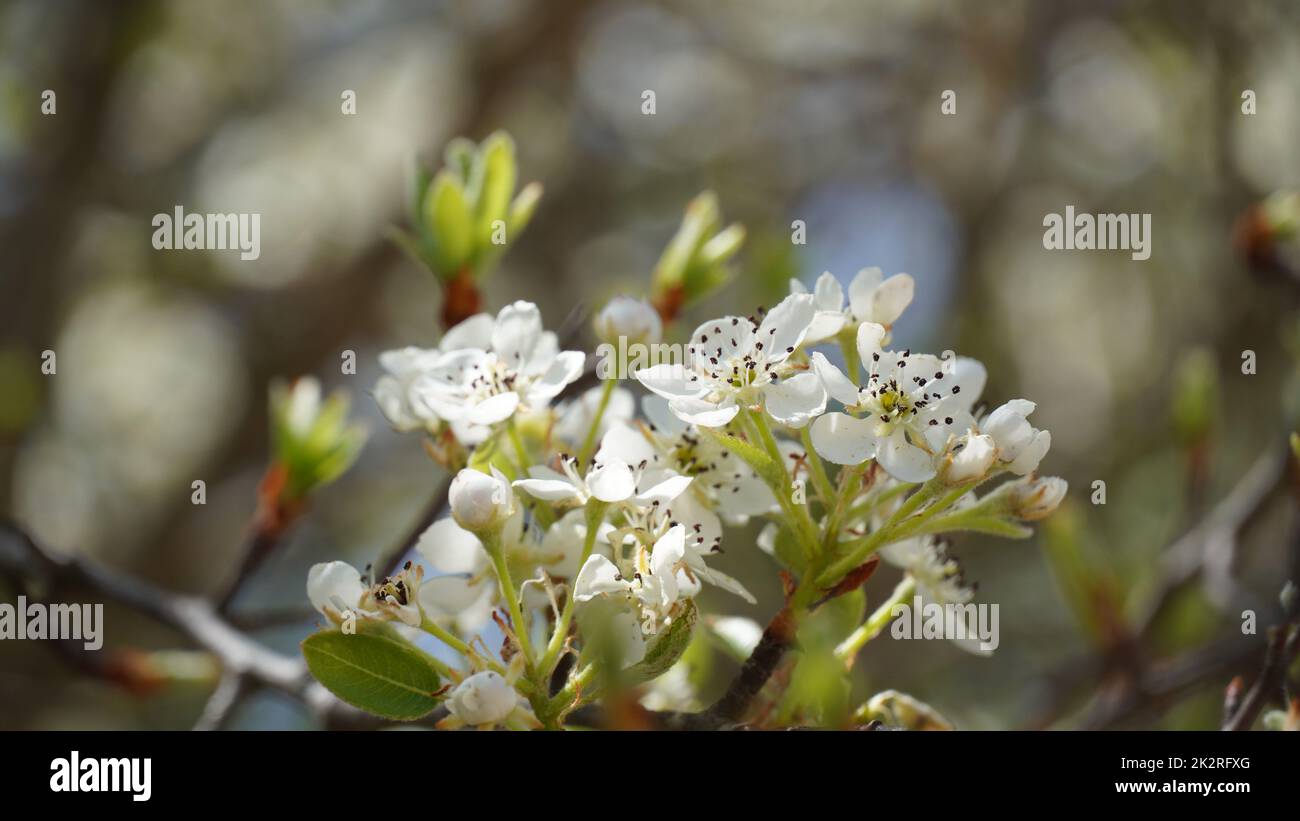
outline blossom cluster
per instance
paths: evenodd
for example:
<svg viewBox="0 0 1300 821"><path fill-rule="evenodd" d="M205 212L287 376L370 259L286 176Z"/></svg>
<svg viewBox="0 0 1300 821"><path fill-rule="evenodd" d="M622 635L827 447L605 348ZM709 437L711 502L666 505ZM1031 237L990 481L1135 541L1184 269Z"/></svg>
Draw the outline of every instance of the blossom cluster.
<svg viewBox="0 0 1300 821"><path fill-rule="evenodd" d="M521 301L459 322L434 348L385 351L374 397L395 430L424 432L430 453L452 472L445 516L432 524L415 545L419 558L388 578L372 579L342 561L316 565L308 576L308 596L330 622L388 623L433 634L463 655L444 701L453 725L552 725L616 677L632 685L658 677L679 654L699 616L695 598L708 585L755 603L744 584L715 567L727 529L763 519L758 545L800 580L787 606L803 613L876 554L905 571L911 589L928 601L966 603L975 594L946 548L944 533L963 530L1023 536L1023 523L1049 514L1065 495L1065 481L1036 474L1052 438L1029 421L1035 403L1019 398L991 408L981 402L987 372L977 360L891 348L891 329L913 299L913 279L862 270L845 293L832 273L822 274L811 293L798 281L772 310L719 317L699 324L685 340L686 360L636 370L643 396L611 380L580 391L590 367L586 354L563 348L535 305ZM593 322L598 336L656 343L670 327L647 301L619 296ZM565 655L576 656L565 690L553 697L548 684ZM483 646L481 632L495 621L506 640L498 654ZM974 488L1003 473L1016 477L980 497Z"/></svg>

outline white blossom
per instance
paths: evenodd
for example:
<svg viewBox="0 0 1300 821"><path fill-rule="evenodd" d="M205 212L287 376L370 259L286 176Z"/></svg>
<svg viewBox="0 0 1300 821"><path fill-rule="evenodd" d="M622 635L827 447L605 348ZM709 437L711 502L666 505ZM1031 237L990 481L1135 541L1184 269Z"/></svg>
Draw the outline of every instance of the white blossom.
<svg viewBox="0 0 1300 821"><path fill-rule="evenodd" d="M762 404L773 418L792 427L803 427L825 409L826 393L816 375L790 366L788 358L803 342L815 312L812 295L790 295L764 316L761 323L740 316L727 316L701 324L689 338L686 363L661 364L639 370L634 375L645 387L668 400L670 410L682 421L704 427L721 427L733 420L742 405Z"/></svg>
<svg viewBox="0 0 1300 821"><path fill-rule="evenodd" d="M480 727L503 723L520 704L519 696L506 678L493 671L482 671L469 676L452 689L447 698L446 705L451 715L468 725Z"/></svg>
<svg viewBox="0 0 1300 821"><path fill-rule="evenodd" d="M350 612L355 618L381 621L398 620L410 626L418 626L421 622L420 610L417 601L422 585L423 569L409 565L396 575L371 585L365 584L357 570L345 562L334 561L314 565L308 572L307 594L315 609L336 624L341 623Z"/></svg>
<svg viewBox="0 0 1300 821"><path fill-rule="evenodd" d="M1036 408L1035 403L1022 399L1014 399L998 407L979 423L980 430L994 439L998 449L998 461L1006 464L1009 470L1021 476L1034 472L1050 447L1051 438L1050 432L1034 428L1026 419Z"/></svg>
<svg viewBox="0 0 1300 821"><path fill-rule="evenodd" d="M1068 489L1068 483L1064 479L1057 477L1039 477L1030 475L1009 484L1009 490L1013 512L1021 519L1032 521L1044 518L1058 508Z"/></svg>
<svg viewBox="0 0 1300 821"><path fill-rule="evenodd" d="M975 426L970 410L987 378L982 364L970 358L941 359L935 356L882 350L879 345L886 331L880 324L864 323L857 334L857 349L868 378L860 389L819 352L812 355L813 366L831 396L844 404L846 413L832 412L817 418L810 431L814 448L823 457L837 464L854 465L874 457L885 470L902 481L917 482L932 478L936 473L935 455L948 445L949 438Z"/></svg>
<svg viewBox="0 0 1300 821"><path fill-rule="evenodd" d="M912 301L914 288L913 278L906 274L897 274L882 281L883 275L879 267L861 269L850 284L848 305L845 305L843 289L835 276L829 272L823 273L815 282L813 294L816 312L804 343L811 344L834 337L846 328L854 328L864 322L879 324L888 330ZM801 280L792 279L790 283L792 294L808 293Z"/></svg>
<svg viewBox="0 0 1300 821"><path fill-rule="evenodd" d="M598 337L604 342L617 345L621 336L629 344L656 344L662 339L662 322L658 312L646 301L626 296L616 296L608 302L593 320L593 326Z"/></svg>
<svg viewBox="0 0 1300 821"><path fill-rule="evenodd" d="M514 499L510 484L502 473L493 466L491 475L469 468L460 470L450 484L448 494L449 506L453 517L459 525L467 530L479 532L500 526L514 512Z"/></svg>
<svg viewBox="0 0 1300 821"><path fill-rule="evenodd" d="M475 426L490 426L507 420L520 410L535 411L546 407L564 387L578 378L585 364L585 355L578 351L559 351L555 334L543 330L540 313L536 305L519 300L500 311L485 340L481 321L473 331L458 335L455 339L478 344L446 351L420 375L411 389L414 396L443 419Z"/></svg>

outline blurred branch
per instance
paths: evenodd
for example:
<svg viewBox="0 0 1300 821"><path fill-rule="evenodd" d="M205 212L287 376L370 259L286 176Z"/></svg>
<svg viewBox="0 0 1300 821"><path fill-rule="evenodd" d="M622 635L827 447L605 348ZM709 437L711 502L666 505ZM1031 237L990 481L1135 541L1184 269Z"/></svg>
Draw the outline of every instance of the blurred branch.
<svg viewBox="0 0 1300 821"><path fill-rule="evenodd" d="M16 523L0 520L0 574L25 591L32 576L46 589L65 586L84 586L115 602L138 611L174 629L216 657L221 663L223 678L204 711L200 725L221 725L243 694L264 687L284 693L302 701L316 719L329 728L377 727L377 722L337 699L309 676L303 660L278 653L248 638L223 619L212 604L203 598L173 593L110 569L81 556L55 554L40 547Z"/></svg>
<svg viewBox="0 0 1300 821"><path fill-rule="evenodd" d="M1201 519L1162 553L1160 583L1129 629L1098 657L1078 657L1048 675L1052 684L1044 700L1046 706L1025 726L1043 728L1060 719L1084 683L1102 682L1090 712L1082 719L1081 729L1100 729L1113 726L1191 689L1254 663L1265 653L1261 642L1235 635L1168 660L1144 659L1143 648L1148 644L1159 618L1182 590L1198 580L1210 578L1221 590L1231 584L1241 535L1255 523L1286 485L1289 448L1278 442L1263 451L1233 489Z"/></svg>

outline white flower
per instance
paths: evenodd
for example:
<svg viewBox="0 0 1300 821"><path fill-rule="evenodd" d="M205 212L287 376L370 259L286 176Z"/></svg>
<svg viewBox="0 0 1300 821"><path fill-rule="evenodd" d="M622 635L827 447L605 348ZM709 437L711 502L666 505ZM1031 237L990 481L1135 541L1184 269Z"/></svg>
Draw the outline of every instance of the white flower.
<svg viewBox="0 0 1300 821"><path fill-rule="evenodd" d="M608 503L622 502L632 497L636 491L636 479L630 466L620 460L594 463L585 477L579 474L577 457L562 453L559 458L563 473L546 466L534 466L529 468L530 478L515 481L514 486L536 498L561 504L584 505L592 498Z"/></svg>
<svg viewBox="0 0 1300 821"><path fill-rule="evenodd" d="M565 403L557 408L557 418L553 431L556 437L576 449L582 445L599 408L603 392L602 385L587 389L580 397ZM617 386L612 392L609 401L601 418L597 436L603 436L613 425L629 422L635 414L635 400L631 391Z"/></svg>
<svg viewBox="0 0 1300 821"><path fill-rule="evenodd" d="M726 316L700 325L689 338L686 363L662 364L636 371L635 377L651 391L669 400L669 408L682 421L704 427L723 427L737 415L740 404L764 403L768 413L778 421L796 428L804 426L825 409L826 393L815 374L793 369L786 361L802 343L815 313L812 295L788 296L765 316L761 324L739 316Z"/></svg>
<svg viewBox="0 0 1300 821"><path fill-rule="evenodd" d="M816 313L804 343L811 344L833 337L846 327L855 327L864 322L870 322L890 328L913 299L914 281L908 274L897 274L882 282L883 274L878 267L861 269L850 284L849 304L845 307L843 290L833 274L825 272L816 281L813 294L815 302ZM808 293L802 281L792 278L790 285L792 294Z"/></svg>
<svg viewBox="0 0 1300 821"><path fill-rule="evenodd" d="M817 419L810 430L814 447L821 456L837 464L859 464L873 456L893 477L906 482L920 482L935 476L934 454L946 447L950 436L975 426L970 409L986 382L986 371L978 361L966 358L942 360L934 356L881 350L880 343L886 331L880 324L864 323L858 330L857 349L869 377L861 390L819 352L812 355L813 366L831 396L844 404L850 413L828 413Z"/></svg>
<svg viewBox="0 0 1300 821"><path fill-rule="evenodd" d="M404 432L420 429L435 430L441 421L435 412L413 394L412 389L421 376L432 367L442 354L436 349L421 349L414 346L401 349L385 351L380 354L379 361L387 374L379 379L375 386L374 397L384 415L396 430Z"/></svg>
<svg viewBox="0 0 1300 821"><path fill-rule="evenodd" d="M638 547L627 574L613 561L602 555L590 556L579 572L574 589L576 602L587 602L599 596L623 597L637 608L642 632L650 636L657 633L660 626L670 624L678 599L692 597L699 587L683 574L687 530L681 525L676 525L654 544L651 550Z"/></svg>
<svg viewBox="0 0 1300 821"><path fill-rule="evenodd" d="M418 626L422 621L417 601L422 584L423 570L408 563L399 574L369 586L364 584L360 573L346 562L336 561L316 564L308 571L307 594L315 609L337 624L341 623L350 611L357 618L381 621L399 620L410 626Z"/></svg>
<svg viewBox="0 0 1300 821"><path fill-rule="evenodd" d="M437 413L420 398L414 389L423 375L431 370L446 352L467 348L488 348L491 344L491 336L494 320L490 314L479 314L466 319L447 332L436 348L426 349L412 346L382 352L379 357L380 366L388 373L379 379L374 390L374 396L382 412L395 429L402 432L419 429L435 430L441 421ZM456 436L469 444L476 438L469 430L459 429Z"/></svg>
<svg viewBox="0 0 1300 821"><path fill-rule="evenodd" d="M475 633L486 625L499 599L499 588L494 570L479 539L448 517L434 522L419 538L416 549L437 576L424 581L420 588L418 601L426 616L432 619L451 618L463 633ZM540 538L536 527L526 527L523 512L520 508L502 526L500 543L508 565L521 573L520 578L535 578L540 569L555 578L571 579L576 576L587 530L583 510L571 511L556 522ZM612 526L604 522L599 528L594 552L607 552ZM524 600L526 606L545 606L549 600L539 591L529 588Z"/></svg>
<svg viewBox="0 0 1300 821"><path fill-rule="evenodd" d="M1050 432L1034 428L1026 419L1036 408L1035 403L1022 399L1014 399L993 410L980 424L980 430L993 438L999 451L998 461L1007 464L1009 470L1021 476L1034 472L1050 447Z"/></svg>
<svg viewBox="0 0 1300 821"><path fill-rule="evenodd" d="M1058 508L1068 489L1068 483L1063 478L1027 476L1014 482L1008 483L1012 509L1019 518L1030 521L1042 519Z"/></svg>
<svg viewBox="0 0 1300 821"><path fill-rule="evenodd" d="M731 524L743 525L750 516L768 513L778 506L768 487L746 463L715 440L682 421L669 411L667 401L658 396L650 395L643 398L642 408L649 425L616 424L603 436L596 456L597 460L620 459L630 464L647 463L646 476L653 476L656 469L693 477L691 495L714 510ZM679 510L679 515L687 515L685 510Z"/></svg>
<svg viewBox="0 0 1300 821"><path fill-rule="evenodd" d="M616 345L621 337L629 344L656 344L662 339L662 322L658 312L646 301L626 296L617 296L609 301L593 320L593 325L597 335L603 342Z"/></svg>
<svg viewBox="0 0 1300 821"><path fill-rule="evenodd" d="M447 351L420 376L412 388L412 393L440 417L454 423L487 426L506 421L519 410L535 411L545 407L564 387L578 378L585 363L585 355L577 351L559 351L555 334L543 330L539 311L535 304L519 301L502 308L492 327L487 347L466 347ZM458 334L457 340L484 342L479 330Z"/></svg>
<svg viewBox="0 0 1300 821"><path fill-rule="evenodd" d="M972 608L945 606L950 605L965 605L974 599L975 588L965 583L960 563L948 555L943 542L931 536L904 540L882 548L880 553L886 561L905 570L915 581L917 594L923 607L931 602L943 607L945 623L944 636L966 636L952 639L955 645L976 655L990 656L992 651L981 646L977 624L973 622L977 615Z"/></svg>
<svg viewBox="0 0 1300 821"><path fill-rule="evenodd" d="M510 484L502 473L493 466L491 475L472 469L461 469L450 484L448 494L451 514L459 525L469 531L480 532L498 527L514 512L514 499Z"/></svg>
<svg viewBox="0 0 1300 821"><path fill-rule="evenodd" d="M952 441L947 449L940 457L939 476L948 486L958 486L982 479L988 472L998 457L998 450L992 437L971 431Z"/></svg>
<svg viewBox="0 0 1300 821"><path fill-rule="evenodd" d="M467 677L450 692L446 701L446 705L451 715L469 726L488 726L504 722L519 705L519 696L504 677L493 671L483 671Z"/></svg>

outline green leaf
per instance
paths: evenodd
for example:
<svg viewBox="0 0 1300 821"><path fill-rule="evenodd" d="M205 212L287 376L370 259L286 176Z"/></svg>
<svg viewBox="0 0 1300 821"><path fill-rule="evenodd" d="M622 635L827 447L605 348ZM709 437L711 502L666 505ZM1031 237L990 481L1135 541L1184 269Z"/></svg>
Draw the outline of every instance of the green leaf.
<svg viewBox="0 0 1300 821"><path fill-rule="evenodd" d="M731 435L722 433L713 428L702 428L705 432L712 436L722 446L743 460L758 473L770 487L782 487L787 479L782 465L775 464L766 451L747 441Z"/></svg>
<svg viewBox="0 0 1300 821"><path fill-rule="evenodd" d="M481 188L478 193L475 217L477 242L480 248L492 248L492 222L499 220L506 221L516 183L517 173L514 142L505 132L496 132L486 139L481 149L483 160L483 174ZM509 241L513 241L513 236L508 236Z"/></svg>
<svg viewBox="0 0 1300 821"><path fill-rule="evenodd" d="M436 256L441 274L450 276L455 274L467 261L474 247L473 224L462 184L450 171L442 170L435 176L430 193L425 202L425 219L433 235Z"/></svg>
<svg viewBox="0 0 1300 821"><path fill-rule="evenodd" d="M441 686L438 674L424 653L404 641L375 632L360 632L350 635L334 629L313 634L301 643L302 651L312 675L331 692L345 702L365 711L387 719L402 721L418 719L433 711L441 699L435 694Z"/></svg>
<svg viewBox="0 0 1300 821"><path fill-rule="evenodd" d="M664 632L651 642L642 661L624 671L620 681L626 684L635 684L651 680L663 674L676 663L690 645L694 627L698 618L698 611L693 601L689 601L681 613Z"/></svg>

